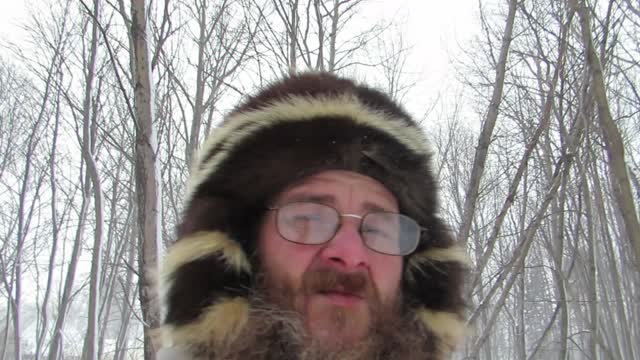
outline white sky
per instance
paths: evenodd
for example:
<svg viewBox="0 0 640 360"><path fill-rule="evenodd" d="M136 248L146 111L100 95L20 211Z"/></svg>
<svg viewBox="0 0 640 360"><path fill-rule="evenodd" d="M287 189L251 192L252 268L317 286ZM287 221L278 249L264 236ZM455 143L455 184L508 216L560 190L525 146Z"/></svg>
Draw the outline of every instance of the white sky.
<svg viewBox="0 0 640 360"><path fill-rule="evenodd" d="M461 46L469 42L472 34L476 33L479 27L476 15L478 4L477 0L436 1L428 0L368 0L361 7L362 19L368 19L395 18L401 25L407 43L413 47L406 70L417 76L418 83L410 98L406 99L408 110L418 117L423 115L424 107L441 93L448 91L452 91L451 87L455 85L454 73L449 57L455 55ZM10 41L17 42L20 38L19 24L25 21L28 7L37 7L38 0L4 0L0 8L0 44Z"/></svg>
<svg viewBox="0 0 640 360"><path fill-rule="evenodd" d="M456 52L460 44L464 44L477 29L477 22L474 16L477 12L478 0L433 1L427 0L403 0L393 1L376 0L378 7L373 14L379 16L391 16L395 15L398 20L406 19L406 23L403 27L404 33L407 37L408 43L413 44L412 58L414 62L422 62L423 69L428 80L444 75L444 70L448 68L449 61L448 57L450 53Z"/></svg>
<svg viewBox="0 0 640 360"><path fill-rule="evenodd" d="M477 0L438 1L422 0L373 0L364 4L361 8L364 15L391 17L407 18L407 35L412 36L419 50L423 50L436 48L444 51L456 38L463 39L476 28L473 15L477 10ZM16 26L23 21L26 15L26 9L29 4L37 4L38 0L5 0L0 7L0 38L7 40L17 40Z"/></svg>
<svg viewBox="0 0 640 360"><path fill-rule="evenodd" d="M26 13L24 0L5 0L0 7L0 38L4 41L16 41L18 38L18 31L15 30L18 25L24 18Z"/></svg>
<svg viewBox="0 0 640 360"><path fill-rule="evenodd" d="M408 70L417 73L418 82L407 99L405 105L412 115L420 119L438 96L444 95L454 96L458 86L455 79L455 72L450 58L456 55L461 47L470 42L472 37L479 30L479 21L477 20L478 0L399 0L395 1L383 0L377 0L379 7L378 12L390 14L395 7L398 20L407 19L403 28L408 44L413 46L410 58Z"/></svg>

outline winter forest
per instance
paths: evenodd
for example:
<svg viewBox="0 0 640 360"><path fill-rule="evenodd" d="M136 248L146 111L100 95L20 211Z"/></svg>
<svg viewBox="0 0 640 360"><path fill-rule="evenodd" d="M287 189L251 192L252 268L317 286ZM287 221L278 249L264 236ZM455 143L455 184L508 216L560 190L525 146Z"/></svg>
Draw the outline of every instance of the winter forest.
<svg viewBox="0 0 640 360"><path fill-rule="evenodd" d="M472 259L467 283L469 334L455 358L474 359L640 359L640 17L640 0L482 0L465 2L473 16L470 34L449 44L451 72L433 96L424 96L418 66L428 57L413 50L422 35L407 33L401 12L376 17L362 15L381 0L42 0L27 2L27 17L15 27L22 40L0 39L0 359L154 359L160 312L155 279L164 249L174 241L189 165L204 137L241 98L289 72L320 70L352 77L383 90L405 105L422 125L431 141L441 196L441 215Z"/></svg>

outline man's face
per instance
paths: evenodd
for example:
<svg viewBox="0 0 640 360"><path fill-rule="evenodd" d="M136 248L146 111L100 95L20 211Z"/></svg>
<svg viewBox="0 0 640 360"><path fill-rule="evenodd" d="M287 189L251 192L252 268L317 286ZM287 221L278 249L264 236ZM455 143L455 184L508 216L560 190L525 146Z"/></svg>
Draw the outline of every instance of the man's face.
<svg viewBox="0 0 640 360"><path fill-rule="evenodd" d="M329 241L320 245L308 245L291 242L281 237L276 224L276 211L269 211L260 231L258 249L266 280L267 290L273 301L302 314L307 329L313 340L329 348L339 348L365 338L372 327L378 325L384 316L393 316L398 307L403 257L380 254L370 249L363 243L359 230L360 219L349 216L341 217L341 226ZM284 191L273 204L278 207L292 202L307 201L329 205L342 214L364 215L370 211L381 211L398 212L397 200L382 184L371 178L356 173L344 171L326 171L310 177Z"/></svg>

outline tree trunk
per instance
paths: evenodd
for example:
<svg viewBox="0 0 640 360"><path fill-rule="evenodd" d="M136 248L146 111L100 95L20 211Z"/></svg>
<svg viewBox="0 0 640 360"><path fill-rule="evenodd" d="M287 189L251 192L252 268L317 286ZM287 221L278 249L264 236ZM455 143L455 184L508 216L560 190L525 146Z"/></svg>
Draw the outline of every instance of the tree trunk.
<svg viewBox="0 0 640 360"><path fill-rule="evenodd" d="M59 228L57 213L57 190L56 167L56 159L58 135L60 122L60 92L57 93L55 119L49 164L49 172L51 199L51 221L52 225L51 246L51 250L49 260L49 267L50 271L48 271L44 297L41 307L41 322L39 331L37 335L35 352L36 360L40 360L43 349L42 349L48 328L48 312L49 300L53 283L53 269L57 260L57 252L59 237ZM62 72L59 77L62 78Z"/></svg>
<svg viewBox="0 0 640 360"><path fill-rule="evenodd" d="M160 221L161 212L160 195L161 194L157 161L157 140L153 122L153 91L151 85L151 74L149 52L147 40L151 38L147 25L147 4L145 0L132 0L131 7L132 20L131 31L134 44L135 68L133 69L135 109L135 165L137 198L139 258L138 263L139 277L139 295L144 324L144 355L147 360L155 359L157 345L152 336L152 330L159 326L160 316L159 298L155 277L158 272L158 258L161 244Z"/></svg>
<svg viewBox="0 0 640 360"><path fill-rule="evenodd" d="M575 151L579 143L577 135L581 132L581 124L577 121L564 144L563 157L557 163L553 174L551 178L548 182L548 189L544 197L535 214L530 221L525 231L522 232L518 239L518 244L512 255L510 260L505 265L504 269L497 278L494 285L478 307L481 310L488 307L489 302L496 304L488 322L471 350L472 355L477 354L490 335L493 326L517 277L518 271L524 266L527 255L535 237L534 235L538 230L542 222L553 199L555 199L563 177L567 176L573 159L572 155ZM474 323L479 315L479 309L470 314L469 323ZM502 288L502 293L499 299L493 302L493 295L497 292L498 288Z"/></svg>
<svg viewBox="0 0 640 360"><path fill-rule="evenodd" d="M329 35L329 57L327 69L329 73L334 73L336 69L336 49L337 35L340 16L340 6L341 2L338 0L333 0L334 5L331 17L331 31ZM322 46L322 44L319 45Z"/></svg>
<svg viewBox="0 0 640 360"><path fill-rule="evenodd" d="M11 315L10 311L11 305L10 300L11 299L7 298L6 307L4 322L4 327L2 331L2 341L0 344L0 360L5 360L7 349L9 335L10 329L10 323Z"/></svg>
<svg viewBox="0 0 640 360"><path fill-rule="evenodd" d="M295 0L291 6L290 26L288 30L289 36L289 73L294 75L297 71L297 58L299 17L298 14L299 0Z"/></svg>
<svg viewBox="0 0 640 360"><path fill-rule="evenodd" d="M96 142L94 137L98 114L97 104L92 104L94 95L99 98L99 92L94 94L95 69L98 46L98 21L100 17L100 0L94 0L93 15L91 19L92 30L90 50L85 77L85 90L83 104L83 134L82 153L92 185L92 189L94 201L95 223L94 239L92 251L88 313L88 323L83 350L83 360L98 360L97 350L100 293L100 284L102 265L103 212L103 198L101 182L97 167L95 149Z"/></svg>
<svg viewBox="0 0 640 360"><path fill-rule="evenodd" d="M489 146L497 119L502 96L506 71L506 66L512 35L518 0L509 0L509 8L498 62L496 65L496 75L494 84L492 97L489 106L487 117L479 137L469 183L465 197L461 226L458 232L458 240L462 245L466 245L475 211L475 208L478 196L480 183L483 175Z"/></svg>
<svg viewBox="0 0 640 360"><path fill-rule="evenodd" d="M135 259L132 261L124 261L124 254L129 248L135 244L135 240L128 236L128 231L129 225L132 221L132 214L134 207L130 202L131 206L127 206L127 212L124 218L125 224L125 229L120 237L116 233L117 223L122 213L115 211L111 211L108 223L110 225L106 235L105 259L113 259L110 267L105 267L104 275L100 282L101 288L105 289L102 297L105 299L101 306L100 315L102 322L100 333L105 335L110 322L110 316L113 303L115 299L115 290L121 266L135 263ZM106 206L111 209L118 209L118 204L119 196L122 191L127 191L131 194L131 189L126 187L125 183L122 179L122 174L125 173L131 178L131 174L127 172L128 168L123 166L118 166L112 179L112 186L109 204ZM104 345L106 336L100 336L98 346L98 359L104 358ZM119 163L127 162L122 153L116 161ZM133 271L127 271L128 276ZM116 249L112 253L112 248Z"/></svg>
<svg viewBox="0 0 640 360"><path fill-rule="evenodd" d="M579 14L582 38L586 53L586 59L592 82L591 84L597 107L599 123L603 131L606 151L608 158L611 181L614 197L624 223L624 229L635 252L636 265L640 270L640 225L633 200L629 178L625 161L624 146L622 138L612 116L607 96L602 66L594 45L591 28L589 9L583 1L572 0L572 5Z"/></svg>
<svg viewBox="0 0 640 360"><path fill-rule="evenodd" d="M316 64L316 70L323 72L325 71L324 60L324 31L323 16L322 16L320 0L313 0L314 10L315 15L316 19L316 23L318 27L318 35L317 33L318 41L318 54Z"/></svg>
<svg viewBox="0 0 640 360"><path fill-rule="evenodd" d="M559 197L554 208L554 218L558 218L553 223L553 237L552 242L556 243L555 249L550 252L550 256L554 263L554 268L552 272L557 289L557 311L560 311L560 335L557 341L559 344L558 359L563 360L568 359L569 321L569 310L567 306L567 297L565 276L571 275L564 271L564 265L563 258L565 251L565 241L564 232L566 224L564 220L566 215L565 210L568 177L563 177Z"/></svg>
<svg viewBox="0 0 640 360"><path fill-rule="evenodd" d="M555 197L561 181L561 177L566 175L567 170L570 165L570 161L566 161L564 165L562 160L558 165L556 169L555 175L550 184L549 189L542 203L525 231L519 237L518 245L511 257L511 259L505 266L504 270L496 280L495 284L480 305L480 309L486 308L490 300L495 304L483 331L473 346L471 353L473 355L478 353L490 336L493 327L501 310L505 306L505 302L515 281L518 276L519 270L523 268L530 248L535 238L534 234L538 229L542 221L545 216L550 203ZM493 297L499 287L503 289L500 297L496 301L492 301ZM478 316L478 311L476 310L469 319L469 323L474 323Z"/></svg>
<svg viewBox="0 0 640 360"><path fill-rule="evenodd" d="M63 329L65 324L68 310L71 304L72 294L78 262L82 249L82 242L85 223L89 204L90 191L88 183L90 180L88 174L84 174L84 182L83 197L78 218L78 224L73 245L71 257L69 261L62 294L59 301L56 322L52 334L52 338L47 359L52 360L58 359L62 346Z"/></svg>
<svg viewBox="0 0 640 360"><path fill-rule="evenodd" d="M508 194L497 216L490 236L489 236L487 249L479 260L476 269L476 273L472 282L471 291L480 282L484 269L493 253L494 248L507 213L515 199L522 177L526 170L531 157L539 143L540 138L544 132L548 132L550 120L554 103L555 91L564 61L569 30L573 17L572 12L568 17L566 24L562 32L560 46L558 50L556 65L550 84L550 88L547 92L542 108L540 121L536 129L528 141L525 150L509 188L507 194ZM485 154L479 155L479 150L476 151L476 158L474 161L474 169L476 163L480 164L479 156L482 157L481 163L482 163L480 172L482 172L486 158L486 154L489 142L489 138L487 138L486 147L481 151ZM477 198L477 188L479 182L473 185L476 189L474 202L468 210L464 210L464 213L473 212ZM472 181L479 176L472 172L471 177ZM462 229L468 234L468 229L464 230L466 226L463 222ZM469 191L465 199L465 205L469 197ZM463 221L472 220L473 216L468 219L464 218Z"/></svg>
<svg viewBox="0 0 640 360"><path fill-rule="evenodd" d="M634 358L633 353L633 347L635 343L631 335L631 323L634 321L629 321L628 313L625 308L623 299L631 298L632 290L623 288L622 273L618 270L621 266L617 259L619 256L614 249L616 238L609 232L604 194L602 191L604 185L600 185L600 180L597 174L595 161L592 162L591 167L592 178L594 183L592 194L594 200L603 234L601 243L603 246L603 253L605 254L595 258L596 263L600 261L599 268L608 267L608 273L611 278L610 285L610 291L605 292L601 292L601 296L609 296L616 300L609 306L603 307L599 307L599 311L606 309L613 321L609 321L609 326L616 324L608 333L612 335L612 341L608 342L610 347L614 347L613 350L616 354L617 358ZM602 330L596 333L596 339L600 339L601 335L607 331ZM609 303L603 300L603 303ZM618 330L617 334L614 330Z"/></svg>
<svg viewBox="0 0 640 360"><path fill-rule="evenodd" d="M210 70L205 68L204 55L207 44L207 23L206 2L203 2L200 7L196 7L198 12L199 40L197 44L198 48L198 55L196 69L196 88L195 101L193 107L193 117L190 130L188 143L186 145L186 155L187 165L190 166L193 162L193 157L196 151L198 144L200 132L203 120L203 110L205 82L205 72Z"/></svg>
<svg viewBox="0 0 640 360"><path fill-rule="evenodd" d="M113 360L124 360L126 354L127 346L129 339L129 327L131 316L133 311L129 304L133 304L133 298L132 293L134 292L133 285L133 271L127 271L124 284L122 284L124 295L123 293L124 302L121 313L121 324L116 342ZM129 264L133 264L135 260L136 254L135 240L136 236L136 231L132 228L129 236L130 244L129 246L127 260Z"/></svg>
<svg viewBox="0 0 640 360"><path fill-rule="evenodd" d="M24 159L24 169L19 190L19 201L17 215L17 231L14 260L15 265L10 274L13 293L9 290L7 295L10 299L14 337L14 359L22 360L22 349L21 345L22 333L22 321L21 317L22 293L23 252L26 238L29 231L29 225L34 209L34 203L38 197L40 187L43 182L45 176L36 175L37 185L33 186L30 182L35 161L36 148L41 138L38 133L40 127L48 118L46 111L55 75L55 69L58 62L59 48L56 49L48 70L43 97L39 105L38 114L29 136ZM27 192L34 192L34 196L32 196L31 205L27 204Z"/></svg>
<svg viewBox="0 0 640 360"><path fill-rule="evenodd" d="M526 359L526 348L527 344L526 339L525 307L526 279L526 269L523 268L520 275L519 281L519 285L516 289L516 309L517 323L515 327L515 352L518 359Z"/></svg>
<svg viewBox="0 0 640 360"><path fill-rule="evenodd" d="M590 320L589 327L590 332L589 343L589 352L593 360L599 360L597 344L599 326L598 305L598 290L597 264L596 260L597 256L597 248L593 234L593 220L595 220L592 215L591 195L589 191L587 182L583 182L584 198L586 203L585 208L585 215L588 222L587 237L586 239L588 252L587 262L588 276L588 294L589 320Z"/></svg>

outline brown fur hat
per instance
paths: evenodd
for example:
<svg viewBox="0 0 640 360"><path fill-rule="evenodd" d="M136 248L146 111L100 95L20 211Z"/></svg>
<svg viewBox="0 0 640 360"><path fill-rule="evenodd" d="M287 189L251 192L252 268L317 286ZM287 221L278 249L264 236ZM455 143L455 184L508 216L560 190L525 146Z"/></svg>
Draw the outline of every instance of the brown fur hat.
<svg viewBox="0 0 640 360"><path fill-rule="evenodd" d="M387 187L397 198L401 212L413 218L424 228L417 250L405 257L402 284L404 309L422 323L442 354L448 353L464 336L462 286L467 256L464 251L456 247L448 230L438 215L437 185L431 169L431 151L421 129L402 108L380 92L328 74L304 74L287 78L265 89L236 108L206 140L191 172L183 219L178 230L178 240L169 250L163 264L161 285L164 309L163 334L166 346L189 346L211 348L234 339L247 321L250 308L248 297L256 278L255 243L259 225L270 200L295 181L325 170L349 170L374 178Z"/></svg>

